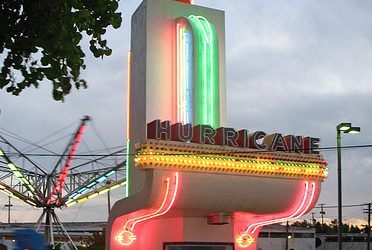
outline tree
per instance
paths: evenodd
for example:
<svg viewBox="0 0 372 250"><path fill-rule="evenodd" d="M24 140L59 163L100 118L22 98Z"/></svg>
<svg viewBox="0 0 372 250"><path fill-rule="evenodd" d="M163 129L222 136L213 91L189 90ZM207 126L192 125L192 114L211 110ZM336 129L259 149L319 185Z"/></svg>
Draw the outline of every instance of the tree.
<svg viewBox="0 0 372 250"><path fill-rule="evenodd" d="M93 233L93 235L88 239L86 243L87 243L87 247L84 249L91 250L103 250L105 247L105 231L101 232L97 232Z"/></svg>
<svg viewBox="0 0 372 250"><path fill-rule="evenodd" d="M309 228L313 227L313 224L307 221L308 220L304 220L302 221L296 221L291 224L291 226L296 227L300 227Z"/></svg>
<svg viewBox="0 0 372 250"><path fill-rule="evenodd" d="M303 227L310 228L315 227L316 231L316 233L326 233L333 234L338 232L338 223L337 219L333 220L332 220L330 224L322 224L319 222L315 222L317 223L313 224L305 220L301 221L296 221L291 224L291 226L298 227ZM342 229L343 233L360 233L361 229L356 225L350 225L342 223Z"/></svg>
<svg viewBox="0 0 372 250"><path fill-rule="evenodd" d="M361 229L357 226L355 225L351 225L350 228L349 232L352 233L361 233Z"/></svg>
<svg viewBox="0 0 372 250"><path fill-rule="evenodd" d="M46 78L53 84L53 99L63 101L65 96L70 93L73 85L77 89L87 87L86 81L80 78L80 72L86 68L84 60L85 55L80 45L84 33L89 37L90 50L95 57L109 56L112 52L103 36L107 27L111 26L116 29L120 27L122 19L121 14L117 12L119 0L1 0L0 5L0 53L4 59L0 74L0 88L14 95L18 95L26 88L32 86L38 87L39 83Z"/></svg>

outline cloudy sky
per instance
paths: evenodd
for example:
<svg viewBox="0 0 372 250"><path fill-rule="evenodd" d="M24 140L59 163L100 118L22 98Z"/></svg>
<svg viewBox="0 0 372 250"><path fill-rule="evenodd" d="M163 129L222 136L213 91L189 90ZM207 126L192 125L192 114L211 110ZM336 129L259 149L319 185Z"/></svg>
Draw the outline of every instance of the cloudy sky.
<svg viewBox="0 0 372 250"><path fill-rule="evenodd" d="M321 147L336 146L336 126L341 122L351 122L362 129L362 133L357 135L342 135L342 145L357 145L372 144L372 59L372 2L367 0L350 1L346 0L329 0L325 1L299 0L288 1L280 0L196 0L196 4L226 11L227 95L227 122L230 127L288 134L307 135L321 138ZM85 114L92 116L94 125L109 146L125 145L125 139L127 59L130 37L130 17L141 0L122 0L120 8L123 14L123 22L120 30L110 30L107 36L114 52L112 56L103 60L94 58L87 53L87 69L82 76L88 81L89 89L74 92L66 98L65 104L52 101L50 86L46 82L37 90L29 89L19 97L10 96L3 91L0 92L0 126L32 141L36 141L44 136L78 120ZM343 204L357 204L372 202L372 148L343 150ZM107 216L106 198L101 198L76 207L58 212L65 221L105 220ZM329 163L330 175L323 185L318 204L337 205L337 193L336 150L322 152ZM24 221L34 221L39 212L14 201L14 215L11 220ZM344 219L365 219L361 207L344 210ZM5 222L7 214L3 207L7 199L1 195L0 202L0 221ZM327 209L326 217L337 218L337 209ZM119 191L114 194L115 199L119 198L123 191ZM320 218L319 209L314 209L315 217Z"/></svg>

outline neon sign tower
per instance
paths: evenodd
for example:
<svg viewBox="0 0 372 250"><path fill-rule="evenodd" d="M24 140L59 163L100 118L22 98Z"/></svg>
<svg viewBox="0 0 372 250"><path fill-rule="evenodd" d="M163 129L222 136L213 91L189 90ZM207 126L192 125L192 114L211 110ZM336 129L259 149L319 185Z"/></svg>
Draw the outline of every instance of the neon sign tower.
<svg viewBox="0 0 372 250"><path fill-rule="evenodd" d="M132 16L131 52L129 57L127 137L128 147L127 176L127 191L128 197L117 202L110 213L106 241L106 249L151 250L198 249L202 246L208 249L255 249L259 231L263 226L297 219L312 209L320 193L320 185L327 175L327 162L314 150L319 140L315 138L289 135L273 134L269 135L261 131L250 133L244 129L238 131L225 127L225 47L224 12L191 4L190 1L144 0Z"/></svg>

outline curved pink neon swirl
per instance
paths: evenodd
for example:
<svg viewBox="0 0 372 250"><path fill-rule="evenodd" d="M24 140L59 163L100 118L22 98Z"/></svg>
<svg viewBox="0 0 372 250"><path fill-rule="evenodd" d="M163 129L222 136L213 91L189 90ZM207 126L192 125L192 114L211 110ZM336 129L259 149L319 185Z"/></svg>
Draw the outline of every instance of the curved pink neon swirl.
<svg viewBox="0 0 372 250"><path fill-rule="evenodd" d="M256 227L252 230L252 235L257 229L257 228L262 226L279 223L284 222L289 220L293 220L297 219L303 215L304 215L306 211L307 211L311 204L315 193L315 185L314 181L311 185L312 187L312 189L309 202L308 203L304 210L303 210L302 209L304 204L308 196L309 183L307 181L305 184L306 186L305 191L304 198L299 208L293 214L288 217L272 220L264 222L257 223L250 225L250 226L246 231L246 232L250 231L248 230L254 226ZM302 210L302 212L300 212L301 210Z"/></svg>
<svg viewBox="0 0 372 250"><path fill-rule="evenodd" d="M252 234L254 234L256 230L260 227L267 225L279 223L284 222L289 220L293 220L297 219L303 215L304 215L311 205L312 204L315 193L315 186L316 188L315 182L311 182L311 193L312 194L308 195L309 188L309 184L306 180L305 185L305 190L304 195L302 201L300 205L294 213L287 217L278 219L270 220L263 222L255 223L250 225L244 233L239 236L236 240L236 241L239 245L239 246L244 248L247 247L255 241L251 235ZM306 202L307 199L309 201L308 202L304 210L303 208ZM252 227L254 229L251 231Z"/></svg>
<svg viewBox="0 0 372 250"><path fill-rule="evenodd" d="M119 235L114 238L123 246L128 246L132 244L136 240L136 236L133 232L134 228L137 223L161 216L165 214L170 210L174 203L177 195L179 183L179 174L180 173L176 172L174 178L174 184L173 193L170 192L170 179L168 176L166 179L166 189L164 198L159 208L154 212L137 217L127 220L123 227L125 229ZM168 206L166 204L169 202Z"/></svg>

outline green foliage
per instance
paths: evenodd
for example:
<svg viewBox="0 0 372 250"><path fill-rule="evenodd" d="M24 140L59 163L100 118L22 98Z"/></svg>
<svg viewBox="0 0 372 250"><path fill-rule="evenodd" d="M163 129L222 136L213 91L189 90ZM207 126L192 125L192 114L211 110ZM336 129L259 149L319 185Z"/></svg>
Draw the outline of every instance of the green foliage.
<svg viewBox="0 0 372 250"><path fill-rule="evenodd" d="M87 87L86 81L80 78L81 70L85 69L84 59L85 55L81 48L80 43L83 37L83 33L87 34L89 38L90 50L95 57L109 56L112 52L103 36L107 27L111 26L116 29L120 27L122 19L121 14L117 12L119 0L1 0L0 5L0 53L4 58L3 65L0 72L0 89L5 88L7 92L17 95L27 87L33 86L37 87L42 79L48 79L53 85L53 96L55 100L63 100L66 95L70 93L73 85L77 89Z"/></svg>
<svg viewBox="0 0 372 250"><path fill-rule="evenodd" d="M338 232L338 224L337 220L332 220L331 223L327 224L326 223L322 224L320 222L312 223L309 222L305 220L301 221L295 221L295 222L291 224L291 226L298 227L303 227L308 228L315 227L316 231L316 233L325 233L334 234ZM362 231L361 230L358 226L354 225L342 224L342 229L343 233L359 233Z"/></svg>

